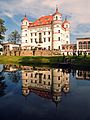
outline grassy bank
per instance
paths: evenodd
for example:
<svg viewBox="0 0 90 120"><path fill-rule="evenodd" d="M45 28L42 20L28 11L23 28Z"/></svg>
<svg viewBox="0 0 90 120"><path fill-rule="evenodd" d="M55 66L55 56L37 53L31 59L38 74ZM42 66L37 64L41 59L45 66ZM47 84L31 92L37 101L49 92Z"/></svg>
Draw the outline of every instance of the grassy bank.
<svg viewBox="0 0 90 120"><path fill-rule="evenodd" d="M32 65L30 64L37 65L49 65L51 66L64 63L69 63L73 68L74 66L81 67L90 67L90 56L88 56L84 58L84 56L65 56L65 58L63 58L63 56L48 57L36 56L0 56L0 63L3 64L15 64L28 65Z"/></svg>
<svg viewBox="0 0 90 120"><path fill-rule="evenodd" d="M11 64L9 63L14 64L50 64L62 62L62 58L63 60L62 56L52 57L48 57L34 56L0 56L0 63L3 64Z"/></svg>

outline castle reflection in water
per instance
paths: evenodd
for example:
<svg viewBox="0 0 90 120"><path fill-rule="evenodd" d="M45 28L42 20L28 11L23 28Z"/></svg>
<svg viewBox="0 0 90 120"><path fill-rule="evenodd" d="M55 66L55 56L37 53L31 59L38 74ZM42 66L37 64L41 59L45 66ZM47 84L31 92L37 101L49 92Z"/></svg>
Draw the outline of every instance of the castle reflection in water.
<svg viewBox="0 0 90 120"><path fill-rule="evenodd" d="M22 89L23 95L27 96L30 92L33 92L42 97L46 98L51 99L56 103L58 103L60 101L61 97L61 93L62 91L66 93L69 91L69 73L68 75L67 71L62 71L62 69L58 69L52 68L51 69L47 68L37 68L39 67L34 68L30 67L29 70L22 70Z"/></svg>
<svg viewBox="0 0 90 120"><path fill-rule="evenodd" d="M31 93L35 93L37 95L42 97L43 98L49 99L56 103L57 105L60 101L61 100L61 96L62 96L64 92L65 94L69 92L70 86L70 71L68 69L56 68L40 67L26 66L4 65L4 71L8 72L14 75L15 73L16 75L18 70L21 71L22 85L22 94L23 96L27 96ZM72 70L72 74L74 73L75 76L77 80L84 80L82 79L86 80L90 80L90 71L76 70Z"/></svg>
<svg viewBox="0 0 90 120"><path fill-rule="evenodd" d="M18 66L4 65L4 71L9 72L15 73L18 69L21 69L22 83L22 94L25 96L29 95L32 92L44 98L50 99L57 104L59 101L60 103L62 92L67 93L69 92L69 75L68 70L63 69L59 68L55 68L41 67L24 66Z"/></svg>

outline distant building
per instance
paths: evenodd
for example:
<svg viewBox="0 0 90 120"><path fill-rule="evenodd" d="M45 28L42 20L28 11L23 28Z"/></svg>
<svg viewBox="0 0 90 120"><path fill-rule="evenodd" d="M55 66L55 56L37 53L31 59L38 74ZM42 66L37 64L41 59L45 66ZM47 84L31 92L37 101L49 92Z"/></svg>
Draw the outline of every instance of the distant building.
<svg viewBox="0 0 90 120"><path fill-rule="evenodd" d="M21 25L22 37L22 44L21 42L22 49L30 49L28 50L36 49L53 50L62 50L62 45L65 44L70 44L70 24L68 20L66 18L63 22L62 19L62 15L58 10L58 8L56 8L56 10L54 14L45 16L42 16L35 21L33 22L29 21L27 17L26 18L26 14L22 21Z"/></svg>
<svg viewBox="0 0 90 120"><path fill-rule="evenodd" d="M90 80L90 71L78 70L76 70L76 79L81 80Z"/></svg>
<svg viewBox="0 0 90 120"><path fill-rule="evenodd" d="M4 43L2 44L3 46L3 54L6 55L12 55L12 51L14 54L15 55L17 54L15 53L18 49L19 52L20 46L20 44L8 43Z"/></svg>
<svg viewBox="0 0 90 120"><path fill-rule="evenodd" d="M77 50L80 54L84 54L86 51L87 55L90 55L90 38L77 38Z"/></svg>
<svg viewBox="0 0 90 120"><path fill-rule="evenodd" d="M69 45L66 44L64 45L62 45L62 52L66 55L72 55L76 54L77 50L77 45L75 44L67 44Z"/></svg>

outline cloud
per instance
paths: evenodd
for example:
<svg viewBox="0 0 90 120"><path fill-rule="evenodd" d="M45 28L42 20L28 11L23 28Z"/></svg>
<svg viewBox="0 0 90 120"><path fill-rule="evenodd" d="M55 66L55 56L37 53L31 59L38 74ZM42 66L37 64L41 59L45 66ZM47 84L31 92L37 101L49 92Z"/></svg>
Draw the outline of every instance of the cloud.
<svg viewBox="0 0 90 120"><path fill-rule="evenodd" d="M0 0L0 11L1 15L5 15L13 19L15 17L13 16L19 15L17 14L24 15L25 13L29 16L33 16L31 17L37 18L43 15L53 14L55 10L56 5L58 5L59 9L59 11L65 15L69 16L68 19L70 20L71 26L71 32L76 34L79 32L76 32L80 29L77 27L81 24L86 24L90 25L90 9L89 11L90 0L59 0L61 1L55 0L36 0L38 1L34 0L19 0L21 1L15 0ZM85 28L83 28L79 30L83 31L82 32L82 33L85 31L81 30ZM88 29L87 25L86 28Z"/></svg>

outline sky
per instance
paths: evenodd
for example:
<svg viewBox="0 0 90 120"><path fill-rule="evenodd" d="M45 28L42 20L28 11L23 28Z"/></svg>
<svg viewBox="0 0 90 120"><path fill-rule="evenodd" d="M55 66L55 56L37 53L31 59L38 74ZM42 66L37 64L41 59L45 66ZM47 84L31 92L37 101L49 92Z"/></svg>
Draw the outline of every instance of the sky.
<svg viewBox="0 0 90 120"><path fill-rule="evenodd" d="M29 20L33 21L39 17L44 16L42 15L46 15L53 14L55 11L56 5L58 5L59 11L59 12L63 14L63 19L66 15L70 22L71 34L71 43L72 43L76 42L76 38L79 37L90 37L90 4L90 0L0 0L0 18L3 18L5 22L5 24L8 30L7 29L6 35L11 34L9 33L15 30L18 30L20 33L21 21L26 13Z"/></svg>

